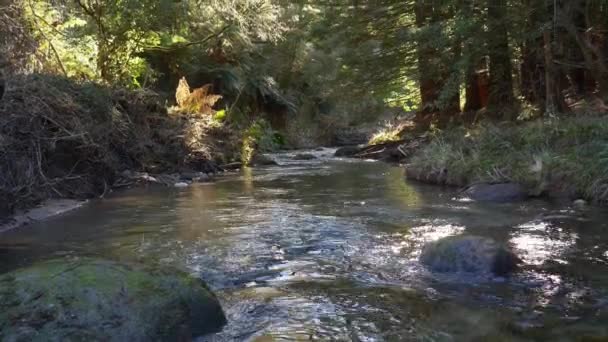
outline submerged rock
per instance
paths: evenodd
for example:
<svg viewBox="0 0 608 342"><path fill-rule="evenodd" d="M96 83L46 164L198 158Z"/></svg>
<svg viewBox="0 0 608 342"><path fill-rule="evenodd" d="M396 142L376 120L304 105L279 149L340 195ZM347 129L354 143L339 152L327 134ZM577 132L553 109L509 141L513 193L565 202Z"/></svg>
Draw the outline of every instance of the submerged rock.
<svg viewBox="0 0 608 342"><path fill-rule="evenodd" d="M354 156L362 150L362 148L358 146L344 146L346 147L342 147L337 150L336 151L334 155L336 157L352 157Z"/></svg>
<svg viewBox="0 0 608 342"><path fill-rule="evenodd" d="M143 266L120 264L112 261L85 258L72 261L59 259L41 263L0 276L0 340L7 341L35 340L48 341L82 340L103 341L138 341L189 340L194 337L220 330L227 320L217 299L201 280L193 278L184 273Z"/></svg>
<svg viewBox="0 0 608 342"><path fill-rule="evenodd" d="M228 171L232 171L241 169L243 166L244 165L240 162L235 162L227 164L226 164L219 166L223 169Z"/></svg>
<svg viewBox="0 0 608 342"><path fill-rule="evenodd" d="M294 155L292 159L295 160L303 160L301 161L308 160L313 160L318 158L313 155L314 154L304 153L299 153L295 155Z"/></svg>
<svg viewBox="0 0 608 342"><path fill-rule="evenodd" d="M266 155L262 154L255 154L250 160L248 165L251 166L265 166L278 165L278 163L270 157Z"/></svg>
<svg viewBox="0 0 608 342"><path fill-rule="evenodd" d="M420 258L421 263L425 265L434 272L452 272L456 273L461 272L483 274L494 274L499 276L503 276L508 274L515 270L520 260L514 253L504 246L491 239L479 236L465 235L444 238L426 245L423 249Z"/></svg>
<svg viewBox="0 0 608 342"><path fill-rule="evenodd" d="M527 192L521 185L514 183L500 183L496 184L482 183L472 185L465 190L464 194L472 199L477 201L498 202L504 203L509 202L513 202L525 200L528 196Z"/></svg>

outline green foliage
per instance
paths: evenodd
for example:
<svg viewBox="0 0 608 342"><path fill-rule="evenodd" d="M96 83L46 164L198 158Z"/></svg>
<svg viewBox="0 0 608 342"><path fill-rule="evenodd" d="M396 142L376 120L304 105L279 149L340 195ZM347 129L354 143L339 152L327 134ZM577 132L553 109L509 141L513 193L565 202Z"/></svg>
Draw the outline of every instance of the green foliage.
<svg viewBox="0 0 608 342"><path fill-rule="evenodd" d="M216 122L224 122L226 119L226 110L219 110L218 112L217 110L213 116L213 120Z"/></svg>
<svg viewBox="0 0 608 342"><path fill-rule="evenodd" d="M252 122L247 129L244 130L243 135L243 140L241 150L241 159L244 164L248 164L256 153L263 152L272 152L277 150L284 146L285 140L281 134L273 130L269 123L263 119L257 119Z"/></svg>
<svg viewBox="0 0 608 342"><path fill-rule="evenodd" d="M401 134L405 127L403 124L394 124L389 122L377 132L371 138L368 143L370 145L380 144L390 142L398 141L402 139Z"/></svg>

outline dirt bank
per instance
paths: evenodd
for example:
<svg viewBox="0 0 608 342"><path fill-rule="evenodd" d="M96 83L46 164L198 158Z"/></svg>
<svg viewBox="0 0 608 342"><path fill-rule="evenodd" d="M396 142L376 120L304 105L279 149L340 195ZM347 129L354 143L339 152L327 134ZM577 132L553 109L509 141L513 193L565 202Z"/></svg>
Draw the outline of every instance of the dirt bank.
<svg viewBox="0 0 608 342"><path fill-rule="evenodd" d="M168 113L164 99L156 93L145 90L132 91L110 88L91 83L79 83L59 77L43 75L14 76L0 104L0 222L16 212L32 208L50 199L85 199L99 196L122 184L124 171L129 170L156 174L211 173L219 171L217 165L233 161L233 155L238 149L238 140L230 128L213 122L211 117L184 113Z"/></svg>

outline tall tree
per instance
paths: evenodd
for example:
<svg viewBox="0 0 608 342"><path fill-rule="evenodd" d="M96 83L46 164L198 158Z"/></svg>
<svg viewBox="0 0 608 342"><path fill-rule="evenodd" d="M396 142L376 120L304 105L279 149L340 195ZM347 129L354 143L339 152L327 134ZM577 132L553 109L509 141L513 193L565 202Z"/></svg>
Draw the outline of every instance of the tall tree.
<svg viewBox="0 0 608 342"><path fill-rule="evenodd" d="M488 102L488 111L494 118L508 120L513 120L517 114L514 109L515 99L513 88L511 53L509 45L508 28L508 15L507 0L487 0L487 42L489 59L490 85L490 90Z"/></svg>

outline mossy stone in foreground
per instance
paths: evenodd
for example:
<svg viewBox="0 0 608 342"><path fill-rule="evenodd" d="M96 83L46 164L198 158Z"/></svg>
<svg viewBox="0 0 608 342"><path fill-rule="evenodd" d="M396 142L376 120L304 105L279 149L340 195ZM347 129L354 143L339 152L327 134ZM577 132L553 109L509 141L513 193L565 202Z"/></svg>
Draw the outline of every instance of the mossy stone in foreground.
<svg viewBox="0 0 608 342"><path fill-rule="evenodd" d="M188 340L196 336L218 331L226 322L224 314L217 299L201 280L193 278L185 273L138 265L124 264L98 259L85 258L71 261L59 259L41 263L0 276L0 340L5 341L159 341Z"/></svg>

